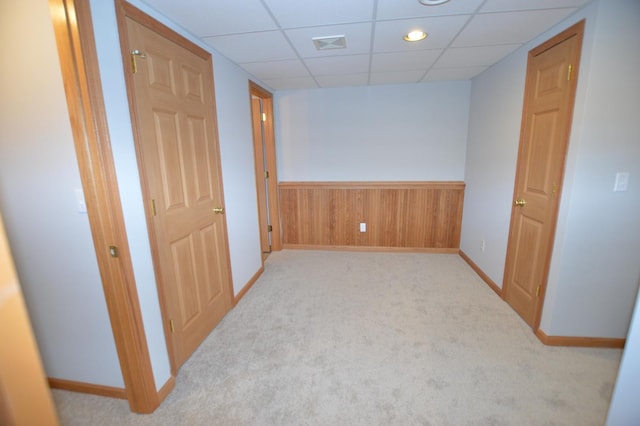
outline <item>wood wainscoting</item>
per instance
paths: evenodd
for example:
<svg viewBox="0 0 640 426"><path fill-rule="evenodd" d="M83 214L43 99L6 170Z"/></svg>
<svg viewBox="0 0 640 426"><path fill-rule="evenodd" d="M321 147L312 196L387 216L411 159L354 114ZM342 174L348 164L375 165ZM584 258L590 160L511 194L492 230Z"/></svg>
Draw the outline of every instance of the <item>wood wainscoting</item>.
<svg viewBox="0 0 640 426"><path fill-rule="evenodd" d="M283 243L285 248L321 248L404 249L453 253L457 253L459 247L465 182L280 182L279 194ZM366 232L360 232L360 223L366 223Z"/></svg>

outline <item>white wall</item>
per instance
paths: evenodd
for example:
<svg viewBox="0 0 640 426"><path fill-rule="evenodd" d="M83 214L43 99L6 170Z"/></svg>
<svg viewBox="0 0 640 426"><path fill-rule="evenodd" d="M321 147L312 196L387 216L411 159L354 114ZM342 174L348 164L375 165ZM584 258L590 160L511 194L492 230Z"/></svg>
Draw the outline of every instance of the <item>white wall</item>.
<svg viewBox="0 0 640 426"><path fill-rule="evenodd" d="M640 175L640 145L637 140L640 91L636 71L640 65L637 46L638 2L631 0L616 0L593 3L506 58L473 80L465 181L467 185L461 243L461 247L498 285L502 285L520 126L527 51L583 18L587 19L575 108L556 236L541 327L547 335L625 337L640 273L636 255L640 249L640 214L640 187L637 183ZM612 193L616 170L631 172L631 183L628 193ZM482 253L479 246L482 239L486 240L486 251Z"/></svg>
<svg viewBox="0 0 640 426"><path fill-rule="evenodd" d="M278 176L280 181L376 181L463 180L470 90L470 81L456 81L415 84L321 89L278 92L276 99L276 138L278 162Z"/></svg>
<svg viewBox="0 0 640 426"><path fill-rule="evenodd" d="M0 199L9 240L47 375L51 377L117 387L124 387L93 247L87 215L77 211L74 191L81 185L48 3L41 0L24 0L18 2L4 1L0 3L0 107Z"/></svg>

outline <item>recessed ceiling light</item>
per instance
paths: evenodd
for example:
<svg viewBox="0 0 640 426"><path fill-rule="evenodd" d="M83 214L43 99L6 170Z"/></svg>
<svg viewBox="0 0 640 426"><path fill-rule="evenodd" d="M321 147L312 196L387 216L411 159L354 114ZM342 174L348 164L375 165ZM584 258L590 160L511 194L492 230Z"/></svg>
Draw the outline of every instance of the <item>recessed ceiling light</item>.
<svg viewBox="0 0 640 426"><path fill-rule="evenodd" d="M419 30L413 30L404 36L403 38L405 41L414 42L422 40L426 38L427 37L427 33L423 31Z"/></svg>
<svg viewBox="0 0 640 426"><path fill-rule="evenodd" d="M418 0L421 4L429 6L433 6L442 4L447 2L450 0Z"/></svg>

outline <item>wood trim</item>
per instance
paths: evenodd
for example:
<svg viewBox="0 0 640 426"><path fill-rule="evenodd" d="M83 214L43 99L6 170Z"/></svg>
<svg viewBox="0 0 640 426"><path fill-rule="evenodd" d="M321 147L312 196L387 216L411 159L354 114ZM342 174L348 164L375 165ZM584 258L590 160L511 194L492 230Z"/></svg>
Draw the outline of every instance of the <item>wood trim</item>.
<svg viewBox="0 0 640 426"><path fill-rule="evenodd" d="M290 188L301 189L418 189L426 187L430 189L456 189L463 190L467 184L461 181L313 181L295 182L289 181L287 182L279 182L278 187L286 189Z"/></svg>
<svg viewBox="0 0 640 426"><path fill-rule="evenodd" d="M266 186L268 183L265 176L265 167L263 141L263 124L261 114L261 108L262 100L255 97L252 92L250 96L251 110L252 133L254 156L254 163L258 222L259 228L260 246L262 254L271 252L271 247L269 233L267 190Z"/></svg>
<svg viewBox="0 0 640 426"><path fill-rule="evenodd" d="M97 395L107 397L122 399L127 399L125 388L120 388L87 383L61 379L53 378L47 378L50 388Z"/></svg>
<svg viewBox="0 0 640 426"><path fill-rule="evenodd" d="M133 272L107 125L89 1L63 0L49 0L50 6L78 162L98 264L130 409L135 412L150 413L159 405ZM109 246L118 246L119 258L110 257Z"/></svg>
<svg viewBox="0 0 640 426"><path fill-rule="evenodd" d="M624 348L626 341L624 338L603 338L585 337L563 336L547 336L540 328L534 333L542 343L549 346L591 347L596 348ZM469 258L461 249L459 252L460 257L467 262L472 269L482 278L497 295L504 299L502 291L482 270L482 269Z"/></svg>
<svg viewBox="0 0 640 426"><path fill-rule="evenodd" d="M262 274L264 271L264 266L261 266L259 269L238 293L235 297L234 302L234 306L238 304L238 303L251 288L259 278Z"/></svg>
<svg viewBox="0 0 640 426"><path fill-rule="evenodd" d="M624 349L627 340L623 338L603 338L591 337L569 336L549 336L539 329L535 333L536 335L543 344L550 346L588 347L595 348L611 348Z"/></svg>
<svg viewBox="0 0 640 426"><path fill-rule="evenodd" d="M456 248L424 248L402 247L377 247L355 246L318 245L306 245L284 244L283 249L302 250L340 251L367 252L389 252L412 253L423 253L446 254L458 254L459 250Z"/></svg>
<svg viewBox="0 0 640 426"><path fill-rule="evenodd" d="M314 246L319 247L379 247L385 249L389 247L417 249L450 249L455 254L459 247L465 182L283 182L279 186L283 242L286 247ZM366 232L360 232L359 223L366 223Z"/></svg>
<svg viewBox="0 0 640 426"><path fill-rule="evenodd" d="M618 338L604 338L584 337L562 336L547 336L542 330L538 329L535 334L543 344L550 346L592 347L597 348L624 348L626 340ZM467 262L472 269L481 277L498 296L504 298L501 290L482 270L482 269L469 258L461 249L459 252L461 258Z"/></svg>
<svg viewBox="0 0 640 426"><path fill-rule="evenodd" d="M176 386L175 376L172 375L162 387L158 392L158 397L160 401L161 402L165 400L166 398Z"/></svg>
<svg viewBox="0 0 640 426"><path fill-rule="evenodd" d="M504 296L502 290L475 262L474 263L471 259L463 250L459 250L459 255L478 275L500 298L504 299Z"/></svg>
<svg viewBox="0 0 640 426"><path fill-rule="evenodd" d="M170 39L181 46L189 46L188 50L206 60L211 59L211 53L194 43L190 40L145 13L125 0L116 0L117 8L121 8L125 15L131 17L140 23L146 26L152 30Z"/></svg>
<svg viewBox="0 0 640 426"><path fill-rule="evenodd" d="M270 175L267 184L267 197L269 201L269 215L272 228L271 237L271 251L282 251L282 230L280 220L279 193L278 186L276 154L274 124L274 116L273 97L272 93L250 80L249 83L250 93L263 99L263 109L268 119L264 122L265 152L265 157L267 168Z"/></svg>

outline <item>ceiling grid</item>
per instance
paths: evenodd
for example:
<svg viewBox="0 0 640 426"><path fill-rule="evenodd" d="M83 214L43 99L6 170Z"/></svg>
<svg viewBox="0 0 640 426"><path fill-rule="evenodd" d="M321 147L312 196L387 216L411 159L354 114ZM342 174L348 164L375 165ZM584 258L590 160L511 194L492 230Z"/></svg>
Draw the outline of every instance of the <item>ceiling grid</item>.
<svg viewBox="0 0 640 426"><path fill-rule="evenodd" d="M414 83L438 80L466 80L474 77L518 48L586 5L592 0L450 0L442 4L430 6L422 4L417 0L326 0L322 2L295 2L287 0L142 0L183 27L275 90L384 84ZM345 35L346 48L317 50L313 38ZM403 36L415 29L427 32L426 39L415 42L404 41Z"/></svg>

